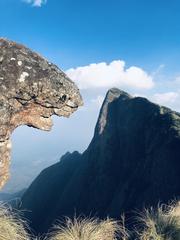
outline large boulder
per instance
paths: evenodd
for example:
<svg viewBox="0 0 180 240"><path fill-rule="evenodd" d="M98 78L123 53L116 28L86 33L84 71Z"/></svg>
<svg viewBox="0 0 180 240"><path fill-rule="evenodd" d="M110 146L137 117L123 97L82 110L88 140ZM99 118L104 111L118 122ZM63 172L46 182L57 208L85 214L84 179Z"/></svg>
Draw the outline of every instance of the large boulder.
<svg viewBox="0 0 180 240"><path fill-rule="evenodd" d="M43 130L50 130L52 126L51 116L55 114L55 115L68 117L72 113L80 106L82 105L82 99L78 89L74 83L55 65L49 62L38 54L32 51L24 46L8 40L6 39L0 38L0 114L0 188L4 185L8 178L9 174L10 150L11 149L10 136L14 129L21 125L26 125Z"/></svg>

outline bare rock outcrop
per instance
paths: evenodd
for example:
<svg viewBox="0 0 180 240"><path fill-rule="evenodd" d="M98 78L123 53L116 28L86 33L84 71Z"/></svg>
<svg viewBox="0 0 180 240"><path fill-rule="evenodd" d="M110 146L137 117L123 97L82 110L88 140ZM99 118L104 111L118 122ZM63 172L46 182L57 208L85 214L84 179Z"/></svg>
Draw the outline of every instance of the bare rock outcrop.
<svg viewBox="0 0 180 240"><path fill-rule="evenodd" d="M51 116L55 115L67 117L71 115L78 107L82 105L82 99L78 89L74 83L55 65L49 62L41 56L22 45L16 43L0 37L0 189L6 182L9 175L10 152L11 146L10 137L13 130L21 125L26 125L43 130L49 131L52 126Z"/></svg>

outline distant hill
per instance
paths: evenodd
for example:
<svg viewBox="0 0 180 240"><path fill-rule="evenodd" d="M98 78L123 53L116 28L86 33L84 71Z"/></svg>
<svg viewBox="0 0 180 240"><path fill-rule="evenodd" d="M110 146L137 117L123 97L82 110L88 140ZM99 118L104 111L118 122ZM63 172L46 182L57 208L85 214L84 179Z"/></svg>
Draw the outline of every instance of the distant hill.
<svg viewBox="0 0 180 240"><path fill-rule="evenodd" d="M88 148L82 155L77 152L63 156L60 162L44 170L35 180L28 189L23 196L21 208L28 210L25 215L30 220L32 228L37 232L46 232L55 220L63 216L67 216L71 217L75 215L96 216L103 218L107 215L119 219L122 212L128 213L135 209L140 209L148 205L156 206L159 201L166 202L180 195L180 114L169 109L155 104L144 98L138 97L133 97L126 93L117 89L110 89L107 94L101 109L100 114L95 129L94 136Z"/></svg>
<svg viewBox="0 0 180 240"><path fill-rule="evenodd" d="M22 197L26 190L27 189L24 189L20 191L19 192L10 194L11 193L0 193L0 202L4 202L14 206L16 207L16 206L20 201Z"/></svg>

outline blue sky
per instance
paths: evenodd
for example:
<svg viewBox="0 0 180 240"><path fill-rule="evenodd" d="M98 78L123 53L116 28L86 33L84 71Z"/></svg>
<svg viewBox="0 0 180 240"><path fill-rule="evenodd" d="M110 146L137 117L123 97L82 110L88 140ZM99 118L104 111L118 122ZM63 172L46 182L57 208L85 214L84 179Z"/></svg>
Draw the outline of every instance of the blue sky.
<svg viewBox="0 0 180 240"><path fill-rule="evenodd" d="M41 54L59 66L74 80L79 87L84 99L84 107L77 112L69 119L63 119L54 118L54 127L51 133L46 133L24 127L17 129L13 135L13 145L12 178L4 191L12 190L12 182L17 182L20 189L42 169L58 160L61 155L68 150L76 150L83 151L88 145L91 139L101 103L108 88L115 86L127 91L134 95L138 95L148 97L153 101L180 111L180 0L167 1L159 0L146 1L142 0L93 0L89 1L77 0L49 0L45 1L37 0L0 0L0 35L24 44ZM22 187L22 178L18 179L20 171L24 173L24 184Z"/></svg>
<svg viewBox="0 0 180 240"><path fill-rule="evenodd" d="M178 0L169 1L157 0L146 1L142 0L93 0L89 1L77 0L49 0L41 7L32 7L31 4L27 4L21 0L0 0L0 7L1 11L0 20L0 25L1 35L24 43L51 59L61 66L65 69L94 62L106 61L108 62L120 58L126 61L130 65L139 65L151 71L160 64L167 64L170 72L178 71L178 64L180 44L180 13L180 4Z"/></svg>

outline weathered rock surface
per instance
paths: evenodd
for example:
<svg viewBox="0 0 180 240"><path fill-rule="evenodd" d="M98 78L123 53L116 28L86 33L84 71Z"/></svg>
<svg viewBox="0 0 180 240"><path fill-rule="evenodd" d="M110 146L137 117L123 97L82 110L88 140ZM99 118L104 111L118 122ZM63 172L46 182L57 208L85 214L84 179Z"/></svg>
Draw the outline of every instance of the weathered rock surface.
<svg viewBox="0 0 180 240"><path fill-rule="evenodd" d="M27 210L25 214L31 223L32 228L38 232L46 232L56 219L60 219L64 216L74 217L79 215L105 217L109 216L118 219L124 211L126 213L148 206L157 206L159 201L165 203L172 199L180 197L180 114L169 109L153 103L144 98L136 97L134 98L126 93L117 89L112 89L108 92L103 104L95 130L94 136L87 150L81 155L76 152L63 157L60 162L44 170L35 180L23 196L21 208Z"/></svg>
<svg viewBox="0 0 180 240"><path fill-rule="evenodd" d="M50 63L42 57L24 46L8 40L6 39L0 38L0 188L4 185L8 178L9 174L10 151L11 147L10 138L12 131L20 125L26 125L43 130L50 130L52 126L51 116L55 114L55 115L68 117L72 113L80 106L82 105L82 99L78 89L74 83L56 66Z"/></svg>

